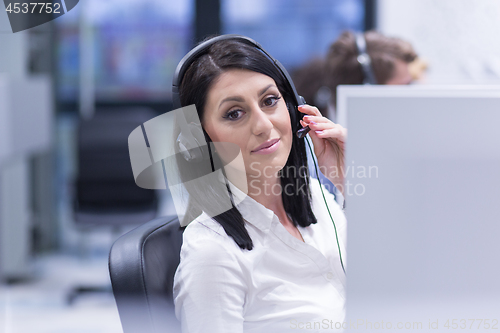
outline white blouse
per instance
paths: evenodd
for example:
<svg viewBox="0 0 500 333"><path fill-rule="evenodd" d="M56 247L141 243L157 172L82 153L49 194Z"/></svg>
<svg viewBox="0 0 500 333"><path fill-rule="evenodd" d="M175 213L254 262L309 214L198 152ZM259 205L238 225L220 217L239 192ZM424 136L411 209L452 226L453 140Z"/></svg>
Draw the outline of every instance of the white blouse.
<svg viewBox="0 0 500 333"><path fill-rule="evenodd" d="M184 232L181 259L174 280L174 299L176 316L181 322L183 332L193 333L290 332L304 329L308 332L333 331L345 320L345 277L340 262L334 227L328 213L317 179L311 178L312 208L318 222L305 228L298 227L305 242L298 240L287 231L273 212L232 186L232 193L239 197L237 206L246 222L246 227L254 245L251 251L240 249L233 239L227 235L221 225L204 213L188 225ZM331 193L323 188L338 234L342 257L345 266L346 220L342 210Z"/></svg>

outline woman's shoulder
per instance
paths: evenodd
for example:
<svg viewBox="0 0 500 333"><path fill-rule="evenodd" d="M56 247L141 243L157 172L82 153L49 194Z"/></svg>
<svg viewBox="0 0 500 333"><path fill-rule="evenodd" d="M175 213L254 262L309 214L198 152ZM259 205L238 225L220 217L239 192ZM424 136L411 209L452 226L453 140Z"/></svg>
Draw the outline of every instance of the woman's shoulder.
<svg viewBox="0 0 500 333"><path fill-rule="evenodd" d="M224 230L220 224L211 217L204 212L188 224L184 232L185 237L187 236L191 238L217 238L227 236Z"/></svg>
<svg viewBox="0 0 500 333"><path fill-rule="evenodd" d="M309 181L310 185L310 189L312 198L311 206L317 218L328 220L331 220L330 215L331 214L333 219L343 228L344 228L346 224L346 220L343 209L337 202L334 195L322 184L315 178L310 177Z"/></svg>

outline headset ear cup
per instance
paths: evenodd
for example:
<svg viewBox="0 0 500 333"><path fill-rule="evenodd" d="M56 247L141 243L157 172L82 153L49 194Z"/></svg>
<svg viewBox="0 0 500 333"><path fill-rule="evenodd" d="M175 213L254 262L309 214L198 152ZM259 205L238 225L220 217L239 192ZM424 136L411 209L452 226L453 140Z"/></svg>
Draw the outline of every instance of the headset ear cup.
<svg viewBox="0 0 500 333"><path fill-rule="evenodd" d="M177 139L177 143L179 151L188 162L200 162L208 158L208 149L204 134L200 124L189 123L188 126L189 133L184 133L182 130Z"/></svg>

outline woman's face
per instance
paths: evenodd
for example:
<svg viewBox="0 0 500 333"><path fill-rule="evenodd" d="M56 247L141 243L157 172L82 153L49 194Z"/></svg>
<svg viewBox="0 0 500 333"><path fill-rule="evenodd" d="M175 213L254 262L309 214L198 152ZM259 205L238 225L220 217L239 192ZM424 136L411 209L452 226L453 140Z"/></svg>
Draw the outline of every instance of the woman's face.
<svg viewBox="0 0 500 333"><path fill-rule="evenodd" d="M387 85L407 85L411 83L412 81L412 77L409 70L409 64L399 59L396 59L394 63L395 64L394 71L393 75L384 83Z"/></svg>
<svg viewBox="0 0 500 333"><path fill-rule="evenodd" d="M290 116L285 102L273 79L263 74L243 69L232 69L221 74L209 90L202 121L204 129L214 142L227 142L237 144L241 150L245 166L246 174L250 177L273 176L286 164L292 145L292 134Z"/></svg>

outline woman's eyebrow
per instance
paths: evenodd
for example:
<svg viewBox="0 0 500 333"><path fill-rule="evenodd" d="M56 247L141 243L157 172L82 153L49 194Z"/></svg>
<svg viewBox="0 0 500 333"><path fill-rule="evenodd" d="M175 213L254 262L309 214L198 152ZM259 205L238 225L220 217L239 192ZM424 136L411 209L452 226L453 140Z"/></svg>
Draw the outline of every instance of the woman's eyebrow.
<svg viewBox="0 0 500 333"><path fill-rule="evenodd" d="M220 108L222 104L229 101L244 102L244 100L242 97L236 96L233 96L223 99L219 105L219 109ZM275 86L274 84L270 84L258 92L259 97L260 96L263 95L266 91L272 87L276 87Z"/></svg>
<svg viewBox="0 0 500 333"><path fill-rule="evenodd" d="M232 96L234 97L229 97L224 99L224 101L223 99L219 105L219 109L220 108L222 104L229 101L244 102L244 99L238 96Z"/></svg>
<svg viewBox="0 0 500 333"><path fill-rule="evenodd" d="M270 84L264 88L263 89L259 91L259 96L263 95L268 89L274 86L274 84Z"/></svg>

